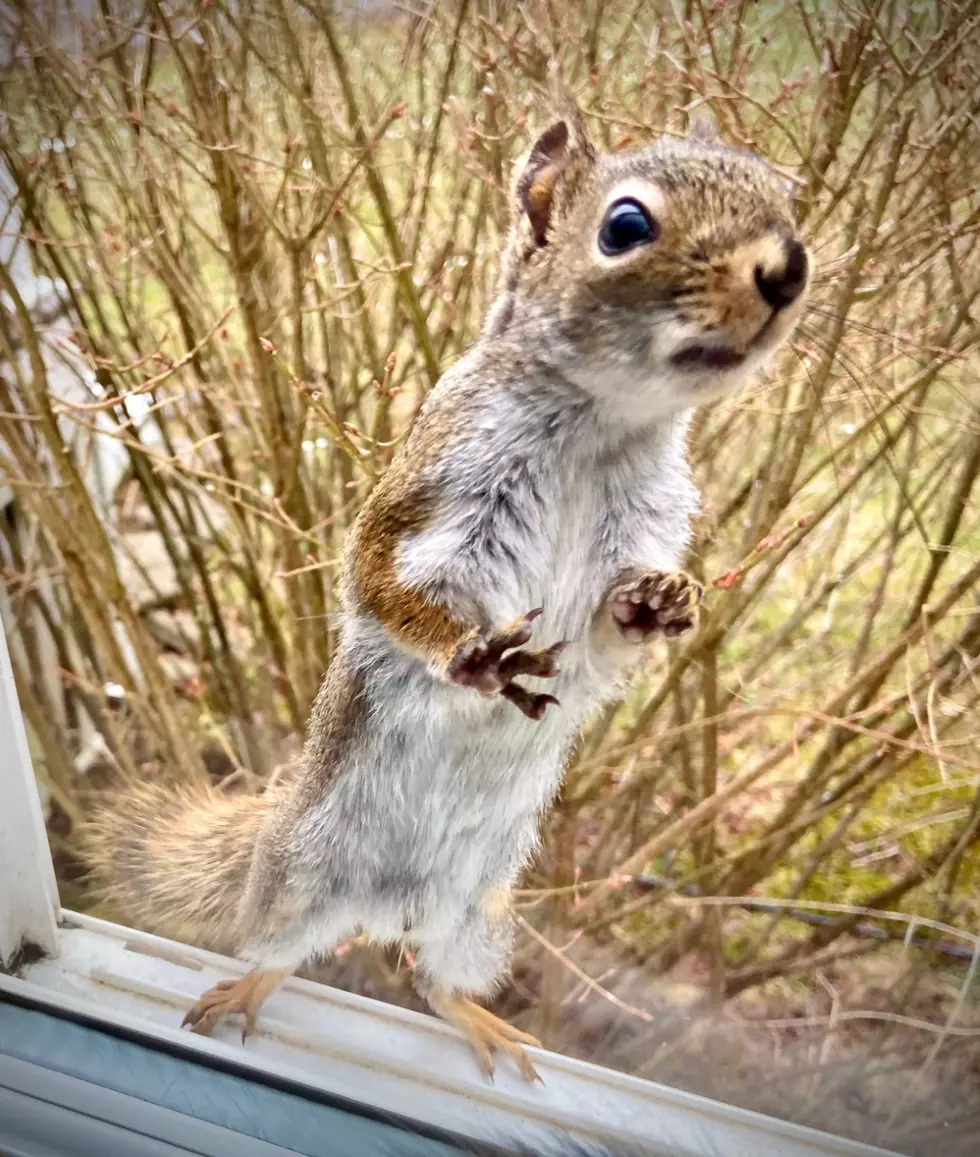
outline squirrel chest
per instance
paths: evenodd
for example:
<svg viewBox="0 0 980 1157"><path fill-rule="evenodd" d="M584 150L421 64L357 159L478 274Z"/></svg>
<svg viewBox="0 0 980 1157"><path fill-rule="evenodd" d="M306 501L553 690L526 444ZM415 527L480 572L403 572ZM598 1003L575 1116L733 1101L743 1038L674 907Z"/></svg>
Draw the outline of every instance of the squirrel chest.
<svg viewBox="0 0 980 1157"><path fill-rule="evenodd" d="M684 459L685 419L672 419L641 430L604 427L594 407L554 392L528 390L525 394L499 396L474 410L463 433L448 441L437 468L436 497L424 528L403 538L396 556L398 577L451 601L455 590L466 591L478 619L489 624L507 623L534 606L543 608L533 636L539 646L564 638L569 644L552 690L574 715L609 692L598 673L589 671L588 629L609 583L626 568L672 569L687 545L690 519L698 501Z"/></svg>

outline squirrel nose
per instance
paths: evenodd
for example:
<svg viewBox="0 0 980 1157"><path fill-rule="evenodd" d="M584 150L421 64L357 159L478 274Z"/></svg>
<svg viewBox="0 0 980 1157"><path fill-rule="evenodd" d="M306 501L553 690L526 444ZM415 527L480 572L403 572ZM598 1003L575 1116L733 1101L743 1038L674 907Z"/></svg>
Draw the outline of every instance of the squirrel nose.
<svg viewBox="0 0 980 1157"><path fill-rule="evenodd" d="M761 297L774 309L778 310L790 304L799 297L806 285L808 272L808 260L805 248L799 241L794 239L785 243L785 261L781 268L766 270L759 264L755 269L755 282Z"/></svg>

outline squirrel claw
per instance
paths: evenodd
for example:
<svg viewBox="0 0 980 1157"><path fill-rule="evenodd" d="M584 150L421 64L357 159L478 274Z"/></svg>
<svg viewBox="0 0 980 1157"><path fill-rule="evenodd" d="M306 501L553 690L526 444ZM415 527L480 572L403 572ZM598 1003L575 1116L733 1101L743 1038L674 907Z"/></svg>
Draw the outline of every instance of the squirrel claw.
<svg viewBox="0 0 980 1157"><path fill-rule="evenodd" d="M494 1072L493 1053L499 1051L510 1056L527 1082L543 1081L525 1050L525 1046L540 1047L539 1040L497 1017L488 1010L461 996L437 996L431 1001L434 1011L454 1025L465 1035L474 1051L480 1070L488 1080L492 1081Z"/></svg>
<svg viewBox="0 0 980 1157"><path fill-rule="evenodd" d="M209 1035L222 1018L233 1013L244 1013L244 1022L241 1035L242 1045L255 1029L258 1012L264 1000L283 978L283 972L256 970L238 978L220 981L202 995L183 1017L181 1027L190 1027L192 1032L202 1035Z"/></svg>
<svg viewBox="0 0 980 1157"><path fill-rule="evenodd" d="M502 659L499 664L500 675L508 679L512 676L525 674L546 678L554 678L559 672L556 658L566 649L568 643L565 639L545 649L531 652L518 650Z"/></svg>
<svg viewBox="0 0 980 1157"><path fill-rule="evenodd" d="M502 696L517 707L530 719L537 721L542 718L549 704L560 706L559 700L554 695L533 693L511 681L501 691Z"/></svg>
<svg viewBox="0 0 980 1157"><path fill-rule="evenodd" d="M677 636L693 628L697 624L699 606L703 593L702 586L685 573L651 572L631 582L615 587L610 594L607 601L614 620L625 638L633 642L645 642L658 631L669 637Z"/></svg>
<svg viewBox="0 0 980 1157"><path fill-rule="evenodd" d="M542 678L554 678L559 674L558 657L568 644L563 640L537 652L520 649L530 638L532 631L531 623L542 613L542 608L536 608L502 629L486 634L474 633L460 643L448 664L447 675L451 682L475 688L484 696L502 695L532 719L539 720L550 703L559 703L554 696L532 693L511 681L517 675L529 675Z"/></svg>

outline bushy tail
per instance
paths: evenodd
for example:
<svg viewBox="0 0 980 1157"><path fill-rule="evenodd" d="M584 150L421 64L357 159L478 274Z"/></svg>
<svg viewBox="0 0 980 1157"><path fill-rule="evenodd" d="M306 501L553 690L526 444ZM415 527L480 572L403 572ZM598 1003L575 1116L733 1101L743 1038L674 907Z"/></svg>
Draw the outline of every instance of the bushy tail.
<svg viewBox="0 0 980 1157"><path fill-rule="evenodd" d="M270 802L270 795L225 795L206 786L179 786L148 783L122 791L101 808L82 834L85 855L101 895L112 910L111 915L143 929L185 942L232 954L236 948L237 915L259 829Z"/></svg>

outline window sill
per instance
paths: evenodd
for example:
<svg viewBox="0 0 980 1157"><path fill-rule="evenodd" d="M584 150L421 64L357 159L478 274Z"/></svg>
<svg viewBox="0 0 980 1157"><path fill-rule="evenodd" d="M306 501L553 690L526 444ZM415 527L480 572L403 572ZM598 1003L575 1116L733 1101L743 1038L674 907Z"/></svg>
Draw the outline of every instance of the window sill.
<svg viewBox="0 0 980 1157"><path fill-rule="evenodd" d="M502 1059L493 1084L482 1079L467 1045L457 1033L437 1019L292 977L264 1006L258 1031L242 1049L233 1026L222 1026L214 1039L180 1031L179 1017L212 982L243 972L241 962L63 910L57 935L59 954L26 967L20 977L0 976L0 994L9 993L131 1034L298 1087L344 1099L479 1140L500 1142L516 1136L526 1141L557 1130L614 1146L642 1143L693 1156L755 1157L770 1153L785 1157L883 1157L885 1152L545 1051L536 1051L535 1062L545 1084L529 1086Z"/></svg>

